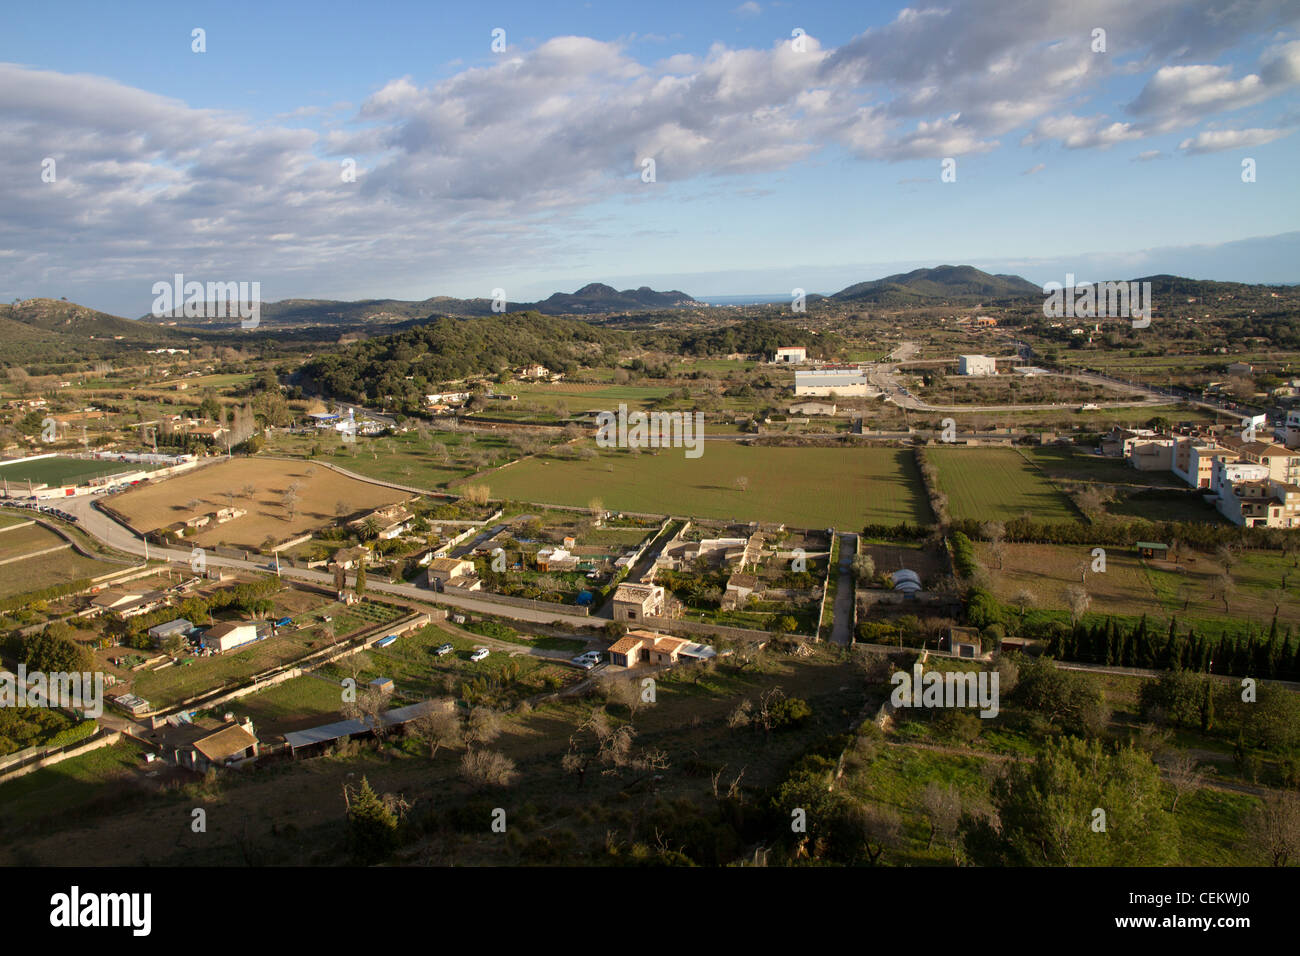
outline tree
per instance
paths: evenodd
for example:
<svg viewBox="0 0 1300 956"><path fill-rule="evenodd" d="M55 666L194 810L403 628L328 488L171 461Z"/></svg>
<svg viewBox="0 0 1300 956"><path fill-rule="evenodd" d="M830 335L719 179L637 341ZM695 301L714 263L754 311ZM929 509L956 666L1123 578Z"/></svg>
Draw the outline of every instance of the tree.
<svg viewBox="0 0 1300 956"><path fill-rule="evenodd" d="M856 581L861 582L868 582L874 578L876 573L875 562L871 555L864 552L854 556L851 562L850 567Z"/></svg>
<svg viewBox="0 0 1300 956"><path fill-rule="evenodd" d="M476 790L485 789L489 787L510 787L519 776L514 761L497 751L471 749L467 751L461 761L460 776Z"/></svg>
<svg viewBox="0 0 1300 956"><path fill-rule="evenodd" d="M1001 860L1009 865L1070 866L1154 866L1170 861L1175 843L1171 820L1164 810L1160 773L1147 753L1130 746L1107 751L1100 742L1067 737L1048 742L1032 762L1014 762L992 788L994 808L1002 826L994 841ZM1104 813L1104 830L1095 829L1100 820L1096 810Z"/></svg>
<svg viewBox="0 0 1300 956"><path fill-rule="evenodd" d="M360 597L364 595L366 590L366 566L364 558L358 558L355 574L354 587L355 593Z"/></svg>
<svg viewBox="0 0 1300 956"><path fill-rule="evenodd" d="M1071 617L1072 624L1077 625L1089 608L1091 600L1087 591L1079 585L1073 585L1066 591L1066 598Z"/></svg>
<svg viewBox="0 0 1300 956"><path fill-rule="evenodd" d="M750 482L748 477L742 475L736 477L733 482L736 489L742 493L747 491Z"/></svg>
<svg viewBox="0 0 1300 956"><path fill-rule="evenodd" d="M405 801L392 795L378 796L363 775L359 786L354 789L345 783L343 790L348 824L347 846L354 859L365 865L376 863L387 857L399 845L398 833L401 817L410 806Z"/></svg>
<svg viewBox="0 0 1300 956"><path fill-rule="evenodd" d="M1199 789L1203 781L1202 775L1198 771L1198 761L1185 751L1176 751L1165 759L1164 765L1166 780L1174 792L1173 801L1169 812L1176 812L1177 804L1180 798Z"/></svg>
<svg viewBox="0 0 1300 956"><path fill-rule="evenodd" d="M482 706L472 708L468 716L464 733L464 740L467 747L472 747L489 743L495 740L501 734L501 724L499 714L490 708Z"/></svg>
<svg viewBox="0 0 1300 956"><path fill-rule="evenodd" d="M1296 791L1270 791L1246 818L1245 825L1246 838L1249 846L1272 866L1277 867L1287 866L1290 861L1300 857L1300 795Z"/></svg>
<svg viewBox="0 0 1300 956"><path fill-rule="evenodd" d="M929 851L937 837L941 838L945 843L951 846L956 838L959 823L962 813L962 801L960 793L953 784L943 787L933 781L928 783L922 797L922 806L930 825L927 847Z"/></svg>

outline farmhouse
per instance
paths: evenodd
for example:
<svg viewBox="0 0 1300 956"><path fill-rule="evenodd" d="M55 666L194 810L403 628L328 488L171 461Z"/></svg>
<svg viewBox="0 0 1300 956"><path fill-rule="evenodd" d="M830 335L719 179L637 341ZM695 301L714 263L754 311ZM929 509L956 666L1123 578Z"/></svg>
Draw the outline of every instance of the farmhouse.
<svg viewBox="0 0 1300 956"><path fill-rule="evenodd" d="M979 630L973 627L959 627L955 626L949 628L942 642L942 649L956 657L965 658L979 658L982 653L982 645Z"/></svg>
<svg viewBox="0 0 1300 956"><path fill-rule="evenodd" d="M617 621L633 621L655 616L662 616L664 609L665 592L662 586L650 584L639 584L623 583L616 588L613 598L613 618Z"/></svg>
<svg viewBox="0 0 1300 956"><path fill-rule="evenodd" d="M435 558L429 564L426 576L427 582L430 587L437 589L442 585L459 583L458 579L467 581L475 574L475 564L471 561L453 558Z"/></svg>
<svg viewBox="0 0 1300 956"><path fill-rule="evenodd" d="M546 366L539 364L530 364L523 367L520 373L521 377L527 379L541 379L550 376L550 371Z"/></svg>
<svg viewBox="0 0 1300 956"><path fill-rule="evenodd" d="M996 375L996 360L987 356L974 354L959 355L959 374L966 376Z"/></svg>
<svg viewBox="0 0 1300 956"><path fill-rule="evenodd" d="M397 504L378 509L363 517L349 522L349 527L361 532L372 524L378 529L377 537L382 540L389 540L398 536L407 530L414 515L402 505Z"/></svg>
<svg viewBox="0 0 1300 956"><path fill-rule="evenodd" d="M369 564L370 551L362 545L351 548L343 548L336 550L331 563L346 570L350 570L363 564Z"/></svg>
<svg viewBox="0 0 1300 956"><path fill-rule="evenodd" d="M544 547L538 551L535 558L537 569L543 572L563 572L576 570L580 559L565 548L551 547Z"/></svg>
<svg viewBox="0 0 1300 956"><path fill-rule="evenodd" d="M739 573L733 573L727 581L722 601L722 609L733 609L743 607L745 603L759 587L759 581L755 575Z"/></svg>
<svg viewBox="0 0 1300 956"><path fill-rule="evenodd" d="M660 634L656 632L636 629L630 631L609 648L610 662L616 666L633 667L643 664L659 665L676 663L682 649L691 643L684 639Z"/></svg>
<svg viewBox="0 0 1300 956"><path fill-rule="evenodd" d="M212 649L216 653L222 653L257 641L266 635L254 622L223 622L214 625L202 634L201 640L204 647Z"/></svg>
<svg viewBox="0 0 1300 956"><path fill-rule="evenodd" d="M779 347L776 351L774 360L776 363L789 364L800 364L807 361L807 351L805 347Z"/></svg>
<svg viewBox="0 0 1300 956"><path fill-rule="evenodd" d="M869 385L865 373L857 366L837 366L829 365L813 369L796 371L794 394L798 396L868 396Z"/></svg>

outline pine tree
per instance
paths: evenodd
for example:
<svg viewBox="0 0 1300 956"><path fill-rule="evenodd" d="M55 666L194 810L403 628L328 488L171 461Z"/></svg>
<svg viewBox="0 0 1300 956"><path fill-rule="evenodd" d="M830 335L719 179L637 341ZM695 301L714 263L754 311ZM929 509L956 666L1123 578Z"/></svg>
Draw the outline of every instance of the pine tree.
<svg viewBox="0 0 1300 956"><path fill-rule="evenodd" d="M1204 681L1204 692L1201 710L1201 732L1207 734L1213 729L1215 716L1214 711L1214 682L1212 678L1206 677Z"/></svg>
<svg viewBox="0 0 1300 956"><path fill-rule="evenodd" d="M355 576L354 589L358 597L364 596L366 588L366 571L364 561L359 559Z"/></svg>

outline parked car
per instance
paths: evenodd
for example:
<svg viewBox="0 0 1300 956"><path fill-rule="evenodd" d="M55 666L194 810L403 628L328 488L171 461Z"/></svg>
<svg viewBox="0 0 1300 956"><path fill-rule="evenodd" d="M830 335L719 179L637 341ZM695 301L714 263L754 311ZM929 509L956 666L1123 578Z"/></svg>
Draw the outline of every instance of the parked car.
<svg viewBox="0 0 1300 956"><path fill-rule="evenodd" d="M570 662L574 665L584 670L590 670L597 666L595 662L585 655L573 657Z"/></svg>
<svg viewBox="0 0 1300 956"><path fill-rule="evenodd" d="M452 652L454 648L452 644L450 642L439 645L434 652L436 656L444 656Z"/></svg>
<svg viewBox="0 0 1300 956"><path fill-rule="evenodd" d="M470 656L470 661L475 662L481 661L490 655L489 649L485 647L478 647Z"/></svg>

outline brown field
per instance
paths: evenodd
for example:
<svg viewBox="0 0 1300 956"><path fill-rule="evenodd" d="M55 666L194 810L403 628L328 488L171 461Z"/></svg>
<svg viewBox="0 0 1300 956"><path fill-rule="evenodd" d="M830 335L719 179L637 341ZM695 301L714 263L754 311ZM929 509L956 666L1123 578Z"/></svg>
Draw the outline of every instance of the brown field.
<svg viewBox="0 0 1300 956"><path fill-rule="evenodd" d="M349 515L407 499L405 493L347 477L310 462L260 459L235 459L135 489L113 499L112 505L125 516L138 531L152 531L191 516L230 506L229 491L234 494L234 505L249 513L219 526L206 528L189 540L204 548L220 544L257 549L268 536L280 542L337 521L336 507L343 502ZM293 483L299 484L298 504L293 517L283 503L285 493ZM251 485L256 489L251 500L244 497L244 487ZM192 498L200 502L196 509L188 506Z"/></svg>

